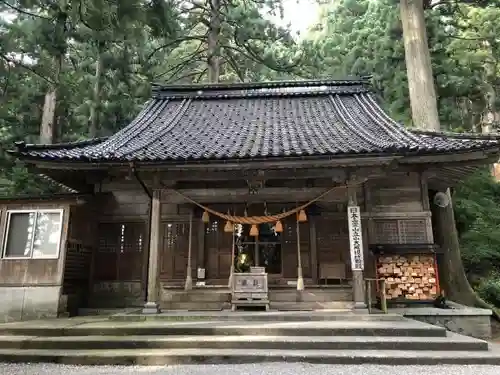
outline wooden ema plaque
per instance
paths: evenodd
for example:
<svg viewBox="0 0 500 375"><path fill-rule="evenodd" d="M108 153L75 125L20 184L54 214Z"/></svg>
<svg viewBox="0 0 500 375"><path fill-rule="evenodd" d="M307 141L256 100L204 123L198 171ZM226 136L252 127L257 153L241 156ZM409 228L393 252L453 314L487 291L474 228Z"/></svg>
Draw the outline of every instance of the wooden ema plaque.
<svg viewBox="0 0 500 375"><path fill-rule="evenodd" d="M393 254L388 255L378 255L377 262L377 278L386 280L386 298L395 302L400 300L421 301L432 301L439 295L439 284L436 263L436 259L434 254L405 254L401 255Z"/></svg>

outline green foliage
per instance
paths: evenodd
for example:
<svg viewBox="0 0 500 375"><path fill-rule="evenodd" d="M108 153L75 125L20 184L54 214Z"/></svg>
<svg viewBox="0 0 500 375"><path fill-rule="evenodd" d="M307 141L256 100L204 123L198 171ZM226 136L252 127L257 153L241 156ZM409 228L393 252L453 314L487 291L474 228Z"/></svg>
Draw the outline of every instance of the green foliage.
<svg viewBox="0 0 500 375"><path fill-rule="evenodd" d="M480 281L480 283L476 286L476 290L480 297L485 301L491 304L491 305L499 307L500 305L500 277L498 274L494 274Z"/></svg>
<svg viewBox="0 0 500 375"><path fill-rule="evenodd" d="M442 128L457 131L480 131L483 126L495 128L500 120L499 99L500 79L498 37L500 33L500 23L493 21L500 18L500 9L497 3L486 7L482 4L454 5L450 8L445 1L443 5L437 6L426 12L426 23L432 62L438 97L439 111ZM307 36L303 44L308 60L302 71L309 76L357 76L372 75L372 83L392 117L411 126L411 121L401 24L399 18L398 2L393 0L369 1L340 0L325 6L319 24Z"/></svg>
<svg viewBox="0 0 500 375"><path fill-rule="evenodd" d="M454 194L454 204L456 220L461 242L461 249L464 266L472 281L487 276L493 271L500 273L500 185L491 176L491 172L487 169L483 169L462 184L458 186Z"/></svg>

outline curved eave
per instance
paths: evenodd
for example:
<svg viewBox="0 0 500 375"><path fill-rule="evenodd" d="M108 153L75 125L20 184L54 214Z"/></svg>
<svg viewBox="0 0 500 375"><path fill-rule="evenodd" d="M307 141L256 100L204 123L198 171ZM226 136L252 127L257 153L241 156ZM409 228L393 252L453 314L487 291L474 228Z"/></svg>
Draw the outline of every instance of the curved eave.
<svg viewBox="0 0 500 375"><path fill-rule="evenodd" d="M22 155L17 155L19 159L25 162L49 169L67 168L72 166L77 169L104 169L116 167L128 167L133 166L137 168L184 168L188 169L192 167L197 168L205 166L226 168L232 165L242 167L256 164L271 165L278 167L282 164L284 168L293 166L295 164L304 164L330 166L334 167L352 165L375 165L388 164L396 160L400 164L442 164L458 162L463 163L473 162L486 165L496 160L500 153L500 149L497 145L492 147L460 151L438 152L377 153L368 153L362 154L356 153L337 155L295 156L258 158L218 159L190 160L159 160L137 161L113 159L106 159L90 160L83 158L44 158Z"/></svg>

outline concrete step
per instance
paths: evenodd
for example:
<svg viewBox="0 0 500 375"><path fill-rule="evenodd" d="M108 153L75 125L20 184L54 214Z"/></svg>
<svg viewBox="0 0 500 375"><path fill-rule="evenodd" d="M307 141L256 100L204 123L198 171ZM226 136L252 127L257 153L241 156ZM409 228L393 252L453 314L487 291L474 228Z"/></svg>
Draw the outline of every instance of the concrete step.
<svg viewBox="0 0 500 375"><path fill-rule="evenodd" d="M233 348L255 350L253 349L285 350L292 348L296 350L409 350L474 351L488 351L488 342L456 334L452 334L447 337L375 337L365 336L361 337L345 336L272 336L267 335L251 336L244 335L238 336L118 336L79 336L47 337L25 336L0 336L0 349L13 349L30 350L34 349L73 350L157 349L229 349Z"/></svg>
<svg viewBox="0 0 500 375"><path fill-rule="evenodd" d="M409 320L393 321L316 321L294 322L235 322L209 321L187 322L171 322L153 321L135 322L102 320L88 323L64 324L53 324L49 321L41 322L24 322L24 324L8 324L0 325L0 335L53 336L108 336L171 335L198 335L202 336L213 335L225 336L234 335L303 336L391 336L403 337L407 336L424 337L443 337L447 335L444 328Z"/></svg>
<svg viewBox="0 0 500 375"><path fill-rule="evenodd" d="M258 349L253 350L243 349L131 349L109 350L34 350L0 349L0 361L7 362L53 362L65 364L94 365L163 365L205 363L231 364L252 363L269 361L278 362L303 362L327 364L360 364L411 365L461 364L466 365L500 365L500 350L496 349L488 351L417 351L391 350L280 350Z"/></svg>

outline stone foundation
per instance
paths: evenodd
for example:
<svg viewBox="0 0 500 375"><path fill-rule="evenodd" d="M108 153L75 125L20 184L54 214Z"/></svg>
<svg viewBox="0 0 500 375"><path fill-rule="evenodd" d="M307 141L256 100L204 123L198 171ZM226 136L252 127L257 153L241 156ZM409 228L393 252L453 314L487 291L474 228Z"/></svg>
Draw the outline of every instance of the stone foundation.
<svg viewBox="0 0 500 375"><path fill-rule="evenodd" d="M35 287L0 287L0 322L7 322L25 320L48 318L54 318L58 316L61 288L60 286L39 286Z"/></svg>
<svg viewBox="0 0 500 375"><path fill-rule="evenodd" d="M443 327L452 332L487 340L492 338L491 320L492 310L469 307L450 302L446 303L452 308L448 309L442 309L431 307L400 308L390 309L390 313L399 313L408 318Z"/></svg>

